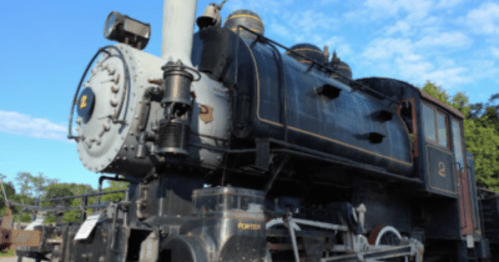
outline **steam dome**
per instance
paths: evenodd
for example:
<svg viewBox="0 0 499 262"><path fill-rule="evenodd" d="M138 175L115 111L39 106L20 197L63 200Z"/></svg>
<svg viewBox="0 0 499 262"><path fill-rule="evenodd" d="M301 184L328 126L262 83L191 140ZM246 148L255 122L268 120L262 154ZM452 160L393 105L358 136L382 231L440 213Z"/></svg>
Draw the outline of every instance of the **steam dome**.
<svg viewBox="0 0 499 262"><path fill-rule="evenodd" d="M242 10L237 10L231 13L226 19L224 23L224 27L229 29L236 33L239 25L243 26L256 33L264 35L264 25L260 17L255 13L253 11L241 9ZM256 39L256 35L253 34L243 29L239 29L240 36L248 39L252 40Z"/></svg>

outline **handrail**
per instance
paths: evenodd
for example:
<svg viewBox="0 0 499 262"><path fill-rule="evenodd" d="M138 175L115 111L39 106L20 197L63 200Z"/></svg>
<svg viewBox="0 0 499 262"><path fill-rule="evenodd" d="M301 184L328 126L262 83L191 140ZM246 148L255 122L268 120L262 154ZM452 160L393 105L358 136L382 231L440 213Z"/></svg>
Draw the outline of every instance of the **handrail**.
<svg viewBox="0 0 499 262"><path fill-rule="evenodd" d="M84 206L82 205L74 207L66 207L62 206L60 207L44 207L33 205L28 205L16 203L9 200L9 204L13 206L19 206L23 207L22 211L26 210L27 211L46 211L44 212L64 211L76 209L99 208L106 207L107 205L99 205ZM104 195L108 194L117 193L125 193L129 190L116 190L112 191L108 191L85 194L72 196L53 198L40 200L39 202L59 201L77 198L83 198L87 197Z"/></svg>
<svg viewBox="0 0 499 262"><path fill-rule="evenodd" d="M57 200L64 200L76 198L83 197L95 196L107 194L116 193L126 192L128 190L123 189L123 190L105 191L99 193L99 192L84 194L80 195L76 195L72 196L62 197L47 199L40 200L40 202L54 201Z"/></svg>

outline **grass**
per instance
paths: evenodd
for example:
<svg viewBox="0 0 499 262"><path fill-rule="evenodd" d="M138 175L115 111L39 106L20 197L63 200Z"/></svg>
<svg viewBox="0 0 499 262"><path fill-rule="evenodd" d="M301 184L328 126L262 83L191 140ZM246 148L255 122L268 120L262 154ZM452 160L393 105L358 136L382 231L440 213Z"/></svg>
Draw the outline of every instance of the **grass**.
<svg viewBox="0 0 499 262"><path fill-rule="evenodd" d="M4 253L0 252L0 257L6 257L15 256L15 251L9 249L8 251Z"/></svg>

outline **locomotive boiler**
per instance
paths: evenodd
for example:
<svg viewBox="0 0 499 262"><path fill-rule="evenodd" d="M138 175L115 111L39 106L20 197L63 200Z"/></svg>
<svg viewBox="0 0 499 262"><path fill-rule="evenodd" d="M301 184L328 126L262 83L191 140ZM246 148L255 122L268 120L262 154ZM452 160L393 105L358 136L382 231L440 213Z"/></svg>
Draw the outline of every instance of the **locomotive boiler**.
<svg viewBox="0 0 499 262"><path fill-rule="evenodd" d="M95 214L84 219L81 225L61 224L35 226L42 231L42 243L35 247L18 247L18 254L54 261L187 261L197 262L220 261L424 261L462 261L491 259L491 244L486 237L476 191L472 158L466 151L463 136L462 114L407 83L395 79L375 78L353 79L351 68L334 53L330 61L328 52L310 44L300 44L287 48L264 36L264 23L256 13L241 9L230 14L223 23L220 13L223 4L210 4L200 18L195 18L196 0L165 0L161 58L144 52L151 34L149 25L113 11L109 16L104 27L104 36L119 43L101 48L90 62L79 84L73 100L68 137L75 140L81 161L86 168L95 172L116 174L115 178L104 176L99 179L125 180L130 183L125 199L117 203L98 203ZM195 21L200 29L193 34ZM52 234L59 237L51 242Z"/></svg>

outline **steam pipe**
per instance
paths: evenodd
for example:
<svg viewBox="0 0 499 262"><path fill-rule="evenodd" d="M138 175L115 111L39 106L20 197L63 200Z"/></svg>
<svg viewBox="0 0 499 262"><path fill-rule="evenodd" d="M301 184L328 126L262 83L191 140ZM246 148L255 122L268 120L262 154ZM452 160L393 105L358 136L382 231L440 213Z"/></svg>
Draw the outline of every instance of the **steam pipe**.
<svg viewBox="0 0 499 262"><path fill-rule="evenodd" d="M196 10L197 4L197 0L164 0L163 19L162 42L162 53L161 57L166 60L176 62L180 60L184 66L192 67L191 56Z"/></svg>

